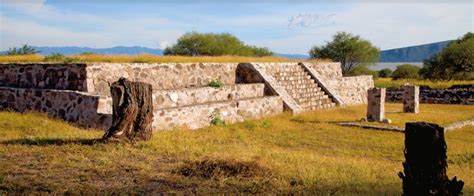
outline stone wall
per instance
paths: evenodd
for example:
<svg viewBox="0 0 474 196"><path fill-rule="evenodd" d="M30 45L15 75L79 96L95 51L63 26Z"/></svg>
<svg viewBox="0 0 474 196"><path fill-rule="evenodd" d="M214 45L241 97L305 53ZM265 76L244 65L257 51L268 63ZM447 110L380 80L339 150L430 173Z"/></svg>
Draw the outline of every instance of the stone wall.
<svg viewBox="0 0 474 196"><path fill-rule="evenodd" d="M432 89L424 87L420 87L419 93L419 99L420 103L443 104L474 104L474 88L463 88L441 89ZM386 102L395 102L399 103L403 101L403 92L404 92L402 88L387 88Z"/></svg>
<svg viewBox="0 0 474 196"><path fill-rule="evenodd" d="M175 127L183 127L193 129L209 126L212 119L218 116L227 123L232 123L245 120L244 119L261 117L276 114L283 112L283 103L281 98L277 96L269 96L260 98L236 100L234 101L220 102L208 104L202 104L185 107L157 109L154 113L153 126L157 129L169 129Z"/></svg>
<svg viewBox="0 0 474 196"><path fill-rule="evenodd" d="M116 81L121 77L125 77L133 81L137 81L146 82L152 85L154 90L165 90L195 87L200 87L207 86L208 82L217 79L228 85L235 84L235 72L238 63L154 63L150 64L144 63L91 63L86 67L87 75L88 92L103 95L109 95L109 87L112 82Z"/></svg>
<svg viewBox="0 0 474 196"><path fill-rule="evenodd" d="M106 129L110 126L112 117L111 116L111 99L103 97L95 96L75 91L63 90L35 89L0 87L0 110L7 109L11 109L19 112L32 111L37 111L46 113L51 116L63 119L71 122L75 122L83 126L90 128Z"/></svg>
<svg viewBox="0 0 474 196"><path fill-rule="evenodd" d="M85 64L81 63L77 64L62 64L40 63L7 64L1 62L0 67L0 86L7 87L32 88L39 89L75 90L80 91L87 91Z"/></svg>
<svg viewBox="0 0 474 196"><path fill-rule="evenodd" d="M258 84L246 84L232 85L224 86L220 88L206 87L199 87L179 89L169 90L158 90L153 93L153 103L155 109L165 108L186 106L191 105L201 104L209 102L213 102L235 100L260 97L264 97L264 83Z"/></svg>

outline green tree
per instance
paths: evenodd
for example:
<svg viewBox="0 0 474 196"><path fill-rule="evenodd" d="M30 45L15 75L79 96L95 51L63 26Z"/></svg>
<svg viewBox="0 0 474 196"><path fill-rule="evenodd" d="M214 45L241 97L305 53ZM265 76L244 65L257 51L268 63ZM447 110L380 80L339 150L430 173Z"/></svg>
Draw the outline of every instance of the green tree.
<svg viewBox="0 0 474 196"><path fill-rule="evenodd" d="M403 65L398 65L396 69L392 74L392 78L396 80L399 79L418 79L419 77L419 72L420 68L414 65L408 64L401 64Z"/></svg>
<svg viewBox="0 0 474 196"><path fill-rule="evenodd" d="M393 71L391 69L385 68L386 69L379 70L378 75L379 73L379 77L383 78L387 78L391 77Z"/></svg>
<svg viewBox="0 0 474 196"><path fill-rule="evenodd" d="M35 54L40 52L41 51L36 51L35 47L29 46L25 44L21 47L18 48L14 47L8 49L5 53L7 55L22 55Z"/></svg>
<svg viewBox="0 0 474 196"><path fill-rule="evenodd" d="M341 63L342 72L345 76L353 69L359 66L368 66L376 62L379 58L379 49L371 44L369 41L363 39L359 36L352 35L351 33L339 32L333 36L333 40L329 42L323 46L314 46L309 52L310 58L326 58Z"/></svg>
<svg viewBox="0 0 474 196"><path fill-rule="evenodd" d="M236 37L228 33L215 34L213 33L203 33L191 32L185 34L178 39L176 44L170 47L165 48L164 55L173 55L196 56L217 56L226 55L249 56L270 56L273 54L268 48L264 48L253 46L246 45Z"/></svg>
<svg viewBox="0 0 474 196"><path fill-rule="evenodd" d="M420 74L426 79L450 80L453 79L468 79L468 77L473 75L474 71L474 33L469 32L462 37L448 44L448 46L442 50L442 51L430 58L425 60L423 67L420 71Z"/></svg>

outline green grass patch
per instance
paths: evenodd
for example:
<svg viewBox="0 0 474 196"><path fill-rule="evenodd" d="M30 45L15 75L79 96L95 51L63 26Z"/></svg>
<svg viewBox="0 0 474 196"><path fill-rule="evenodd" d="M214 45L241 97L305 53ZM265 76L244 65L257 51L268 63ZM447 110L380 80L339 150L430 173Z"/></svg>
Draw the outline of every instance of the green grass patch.
<svg viewBox="0 0 474 196"><path fill-rule="evenodd" d="M404 137L402 133L379 131L337 126L334 122L355 120L365 116L365 105L304 113L294 116L286 113L276 116L219 126L212 126L197 130L179 129L155 132L151 141L128 144L105 144L93 142L95 138L100 138L103 132L94 130L84 130L59 120L49 118L41 114L0 112L0 175L4 178L0 185L0 190L27 193L35 192L54 193L134 193L153 192L190 193L285 193L370 195L375 194L401 194L401 181L396 174L402 170ZM474 194L474 136L474 127L470 126L447 133L449 177L457 176L465 181L464 194ZM421 113L417 115L400 113L395 110L402 110L401 104L386 104L387 114L397 125L402 125L407 121L427 121L445 124L474 117L474 106L421 104Z"/></svg>
<svg viewBox="0 0 474 196"><path fill-rule="evenodd" d="M414 85L424 85L429 86L432 88L442 89L451 87L453 85L474 85L474 80L461 80L439 81L423 80L411 79L404 79L394 80L390 78L381 78L374 80L374 85L377 87L385 88L394 87L399 87L407 83Z"/></svg>

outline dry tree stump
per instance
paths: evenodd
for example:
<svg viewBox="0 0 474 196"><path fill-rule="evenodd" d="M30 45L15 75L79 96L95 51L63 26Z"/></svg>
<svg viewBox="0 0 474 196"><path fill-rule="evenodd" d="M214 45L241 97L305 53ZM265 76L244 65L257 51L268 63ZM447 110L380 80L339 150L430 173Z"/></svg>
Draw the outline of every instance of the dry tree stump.
<svg viewBox="0 0 474 196"><path fill-rule="evenodd" d="M152 102L152 85L142 82L134 82L130 81L125 78L121 78L110 86L111 95L113 100L113 110L112 123L111 127L107 130L102 139L105 141L119 141L126 140L130 141L149 140L152 135L153 105Z"/></svg>
<svg viewBox="0 0 474 196"><path fill-rule="evenodd" d="M446 152L447 148L444 136L444 128L436 124L421 122L417 122L415 123L406 123L405 134L405 149L404 153L405 157L405 162L403 163L404 173L399 172L399 177L403 180L403 195L458 195L462 190L464 183L463 181L458 181L455 176L451 181L446 174L447 168L447 157Z"/></svg>

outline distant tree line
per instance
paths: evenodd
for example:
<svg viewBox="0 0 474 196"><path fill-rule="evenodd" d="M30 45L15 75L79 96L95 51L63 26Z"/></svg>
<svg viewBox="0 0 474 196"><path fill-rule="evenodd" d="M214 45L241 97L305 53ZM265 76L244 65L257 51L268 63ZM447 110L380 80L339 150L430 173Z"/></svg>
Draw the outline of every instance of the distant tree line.
<svg viewBox="0 0 474 196"><path fill-rule="evenodd" d="M5 55L25 55L36 54L40 52L41 51L38 51L33 47L25 44L21 47L16 48L16 47L9 48L4 54Z"/></svg>

